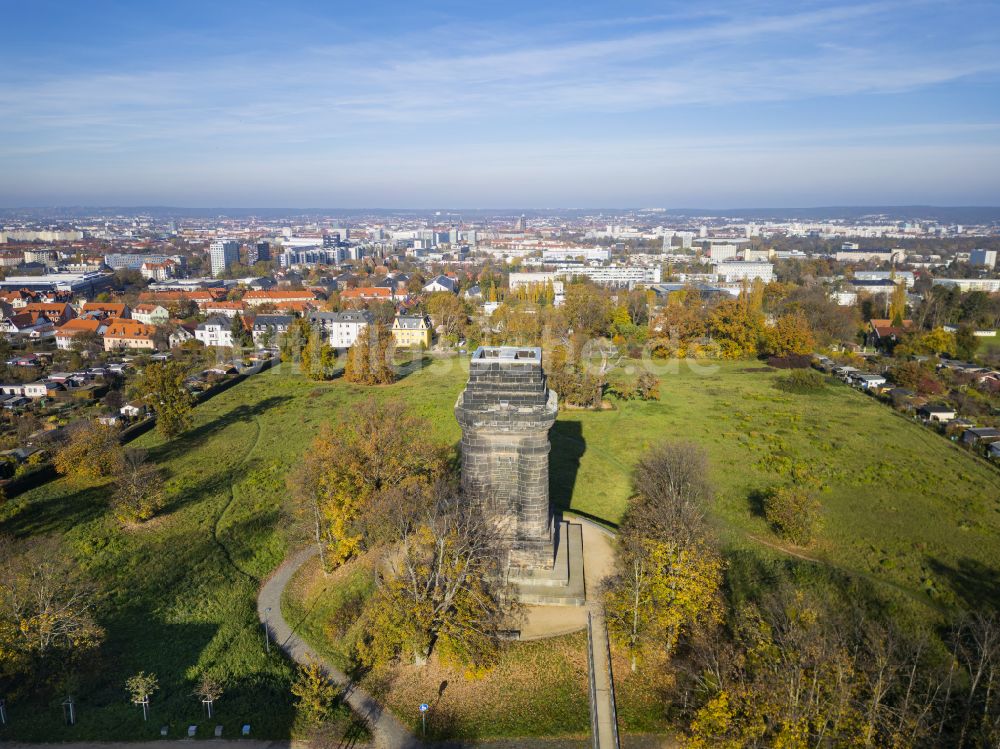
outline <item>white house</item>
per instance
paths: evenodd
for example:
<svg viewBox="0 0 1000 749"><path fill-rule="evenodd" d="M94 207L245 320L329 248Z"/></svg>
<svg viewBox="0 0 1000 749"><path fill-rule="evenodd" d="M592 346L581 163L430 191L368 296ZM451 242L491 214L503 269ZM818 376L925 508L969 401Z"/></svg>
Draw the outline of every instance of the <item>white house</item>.
<svg viewBox="0 0 1000 749"><path fill-rule="evenodd" d="M329 344L332 348L341 349L350 348L368 325L374 321L374 317L368 310L350 310L337 313L329 312L311 312L308 318L311 327L323 330Z"/></svg>
<svg viewBox="0 0 1000 749"><path fill-rule="evenodd" d="M873 390L885 385L887 381L886 378L880 375L864 373L854 374L852 378L859 387L866 390Z"/></svg>
<svg viewBox="0 0 1000 749"><path fill-rule="evenodd" d="M423 291L427 293L442 292L457 292L458 288L458 282L453 279L443 275L439 275L423 286Z"/></svg>
<svg viewBox="0 0 1000 749"><path fill-rule="evenodd" d="M165 308L159 305L153 304L138 304L132 311L132 318L148 325L161 325L166 323L169 319L169 311Z"/></svg>
<svg viewBox="0 0 1000 749"><path fill-rule="evenodd" d="M182 325L178 325L175 329L169 336L168 341L171 348L178 346L190 340L194 339L193 333L186 327Z"/></svg>
<svg viewBox="0 0 1000 749"><path fill-rule="evenodd" d="M40 382L29 383L25 384L23 393L25 397L32 398L43 398L47 395L48 389L48 384L44 381L38 381Z"/></svg>
<svg viewBox="0 0 1000 749"><path fill-rule="evenodd" d="M206 346L217 347L233 347L233 342L231 328L231 321L223 317L215 316L196 326L194 337Z"/></svg>

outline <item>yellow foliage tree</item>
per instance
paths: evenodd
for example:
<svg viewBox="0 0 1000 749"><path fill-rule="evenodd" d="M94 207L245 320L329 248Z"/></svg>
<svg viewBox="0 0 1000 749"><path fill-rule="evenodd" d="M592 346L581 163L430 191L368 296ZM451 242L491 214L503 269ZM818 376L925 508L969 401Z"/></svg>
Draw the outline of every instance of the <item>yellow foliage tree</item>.
<svg viewBox="0 0 1000 749"><path fill-rule="evenodd" d="M718 594L722 580L723 562L716 552L701 540L687 546L670 540L634 539L620 550L618 573L606 589L605 604L609 633L630 652L633 670L642 656L656 652L666 656L671 655L681 634L695 627L720 620L721 612Z"/></svg>

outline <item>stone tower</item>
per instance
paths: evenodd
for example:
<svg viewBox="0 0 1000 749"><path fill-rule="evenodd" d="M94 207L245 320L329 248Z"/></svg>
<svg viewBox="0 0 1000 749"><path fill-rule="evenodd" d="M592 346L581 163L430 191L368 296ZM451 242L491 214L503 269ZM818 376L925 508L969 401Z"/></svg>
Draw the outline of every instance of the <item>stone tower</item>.
<svg viewBox="0 0 1000 749"><path fill-rule="evenodd" d="M493 500L499 512L498 525L512 540L511 568L551 569L555 555L552 514L549 506L548 469L550 447L548 433L557 416L557 394L548 389L539 348L481 347L472 355L468 384L456 402L455 413L462 430L462 482L467 496Z"/></svg>

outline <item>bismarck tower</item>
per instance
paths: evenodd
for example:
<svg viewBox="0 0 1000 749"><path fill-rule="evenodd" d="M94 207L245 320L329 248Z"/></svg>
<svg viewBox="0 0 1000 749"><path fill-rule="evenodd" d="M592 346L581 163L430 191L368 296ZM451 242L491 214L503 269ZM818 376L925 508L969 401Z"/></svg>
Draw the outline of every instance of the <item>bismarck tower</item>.
<svg viewBox="0 0 1000 749"><path fill-rule="evenodd" d="M456 402L455 413L462 430L462 484L467 496L495 512L498 532L508 535L512 547L508 575L525 602L578 605L583 604L582 537L579 526L554 522L549 502L549 433L558 413L557 393L548 389L540 348L503 347L481 347L472 355L468 384Z"/></svg>

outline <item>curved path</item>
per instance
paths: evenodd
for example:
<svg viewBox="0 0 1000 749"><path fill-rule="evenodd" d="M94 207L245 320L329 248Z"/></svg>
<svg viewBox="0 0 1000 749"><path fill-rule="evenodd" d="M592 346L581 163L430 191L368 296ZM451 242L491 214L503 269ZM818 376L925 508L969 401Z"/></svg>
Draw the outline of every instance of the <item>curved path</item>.
<svg viewBox="0 0 1000 749"><path fill-rule="evenodd" d="M281 614L281 600L284 589L301 566L318 553L315 547L309 547L290 556L275 570L259 591L257 602L258 615L262 623L266 621L273 641L295 661L302 664L314 661L321 665L329 678L344 688L344 699L351 708L367 722L372 733L374 746L384 749L408 749L423 746L421 742L394 716L369 694L358 686L342 672L317 653L296 634ZM265 613L270 607L270 614Z"/></svg>

